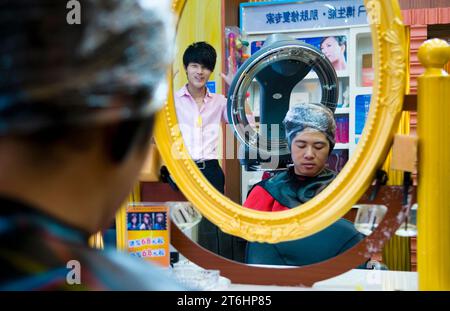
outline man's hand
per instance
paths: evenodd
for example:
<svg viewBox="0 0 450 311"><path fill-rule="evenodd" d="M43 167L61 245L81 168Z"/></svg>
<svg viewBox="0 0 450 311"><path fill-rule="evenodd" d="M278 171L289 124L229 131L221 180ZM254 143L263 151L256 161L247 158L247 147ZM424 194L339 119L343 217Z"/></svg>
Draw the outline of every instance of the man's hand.
<svg viewBox="0 0 450 311"><path fill-rule="evenodd" d="M230 55L228 58L228 67L227 74L221 73L221 77L223 78L225 82L228 87L231 85L236 73L234 72L234 68L233 59Z"/></svg>

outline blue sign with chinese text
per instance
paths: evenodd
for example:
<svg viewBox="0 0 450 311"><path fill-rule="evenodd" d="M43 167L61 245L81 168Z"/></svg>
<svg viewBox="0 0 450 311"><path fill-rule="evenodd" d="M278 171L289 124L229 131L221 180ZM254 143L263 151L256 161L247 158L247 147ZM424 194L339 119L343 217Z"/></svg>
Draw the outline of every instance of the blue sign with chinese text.
<svg viewBox="0 0 450 311"><path fill-rule="evenodd" d="M359 25L368 25L366 9L362 0L348 0L328 1L320 0L318 1L287 1L267 3L245 3L241 4L241 28L244 33L266 33L274 31L289 30L312 29L318 28Z"/></svg>
<svg viewBox="0 0 450 311"><path fill-rule="evenodd" d="M216 93L216 85L215 81L208 81L206 84L206 86L208 89L210 93Z"/></svg>
<svg viewBox="0 0 450 311"><path fill-rule="evenodd" d="M371 99L371 95L367 94L368 95L360 95L356 96L355 103L355 134L357 135L361 135L363 131L368 115L369 112Z"/></svg>

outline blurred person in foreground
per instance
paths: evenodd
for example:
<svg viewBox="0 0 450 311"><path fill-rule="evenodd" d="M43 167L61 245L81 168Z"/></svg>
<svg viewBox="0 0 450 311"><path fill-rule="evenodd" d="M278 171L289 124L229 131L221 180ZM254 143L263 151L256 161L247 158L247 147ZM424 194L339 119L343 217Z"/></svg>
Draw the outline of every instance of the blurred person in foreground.
<svg viewBox="0 0 450 311"><path fill-rule="evenodd" d="M165 93L165 74L172 59L173 27L169 1L119 0L88 0L82 2L81 25L69 25L66 20L67 13L66 2L50 0L13 0L0 3L1 19L0 71L3 75L0 87L0 290L183 290L160 269L150 264L114 250L96 250L88 246L88 236L109 227L117 210L135 183L148 150L155 112L161 107Z"/></svg>

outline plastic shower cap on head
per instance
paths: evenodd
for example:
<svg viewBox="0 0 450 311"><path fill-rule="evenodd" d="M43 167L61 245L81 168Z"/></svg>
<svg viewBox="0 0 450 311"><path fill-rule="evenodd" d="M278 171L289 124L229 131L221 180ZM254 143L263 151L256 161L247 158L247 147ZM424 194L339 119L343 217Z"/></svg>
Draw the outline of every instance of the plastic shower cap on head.
<svg viewBox="0 0 450 311"><path fill-rule="evenodd" d="M0 51L0 134L26 132L59 125L100 123L149 116L161 107L167 90L165 76L173 56L174 24L169 0L81 0L81 23L72 25L67 22L68 11L66 1L44 0L7 0L0 3L0 20L2 25Z"/></svg>
<svg viewBox="0 0 450 311"><path fill-rule="evenodd" d="M330 144L330 152L334 148L335 142L335 137L336 125L332 111L328 108L321 104L315 104L309 103L307 104L302 104L289 109L283 122L284 125L289 148L291 148L291 143L296 135L306 129L313 129L323 133L327 138Z"/></svg>

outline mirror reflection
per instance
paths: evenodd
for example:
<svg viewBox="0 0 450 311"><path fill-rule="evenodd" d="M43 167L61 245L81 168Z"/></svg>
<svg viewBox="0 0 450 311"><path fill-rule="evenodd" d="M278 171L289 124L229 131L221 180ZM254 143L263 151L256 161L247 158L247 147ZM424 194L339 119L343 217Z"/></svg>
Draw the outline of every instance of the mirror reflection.
<svg viewBox="0 0 450 311"><path fill-rule="evenodd" d="M287 266L302 266L317 263L331 258L340 254L359 242L366 236L371 235L385 215L387 208L382 205L370 205L366 204L353 206L358 210L354 224L350 221L346 219L341 219L327 228L318 233L306 238L291 241L272 244L240 241L245 243L242 245L234 244L234 248L228 249L236 251L238 246L243 247L244 251L242 259L237 257L240 254L234 253L235 258L225 257L237 261L249 264L276 265ZM171 216L172 220L186 235L194 241L198 242L199 227L197 224L201 221L202 217L195 209L190 202L169 202L171 209ZM371 260L361 264L357 267L362 269L369 268L375 262Z"/></svg>
<svg viewBox="0 0 450 311"><path fill-rule="evenodd" d="M326 167L327 160L335 144L335 138L336 124L331 110L321 104L304 104L292 107L287 113L283 121L292 163L286 170L262 181L253 186L243 206L257 210L270 212L287 210L298 206L310 200L319 193L336 177L336 173Z"/></svg>
<svg viewBox="0 0 450 311"><path fill-rule="evenodd" d="M187 83L174 93L174 98L179 127L186 147L191 157L197 164L205 176L219 192L224 193L224 175L218 160L218 152L220 128L221 123L228 122L227 113L227 105L226 98L222 95L211 92L206 85L211 75L215 68L217 55L216 50L209 44L205 42L197 42L188 46L184 52L182 57L185 74L187 79Z"/></svg>
<svg viewBox="0 0 450 311"><path fill-rule="evenodd" d="M309 74L316 72L319 84L320 96L318 101L334 112L336 108L337 96L337 77L332 65L323 54L311 45L296 40L286 35L275 34L268 37L261 49L255 52L239 69L229 91L228 108L230 123L236 136L242 144L240 161L246 171L284 169L291 163L286 137L282 122L289 108L302 103L299 99L292 95L294 88L300 82ZM252 106L258 119L258 126L256 131L254 126L248 121L244 106L252 94ZM253 89L251 93L247 91Z"/></svg>
<svg viewBox="0 0 450 311"><path fill-rule="evenodd" d="M387 211L387 207L383 205L376 205L362 204L356 206L358 210L355 221L355 227L358 231L367 236L371 234L378 226L385 215Z"/></svg>
<svg viewBox="0 0 450 311"><path fill-rule="evenodd" d="M178 33L178 52L174 66L175 82L174 98L180 131L189 153L205 177L219 192L224 193L237 203L252 209L269 212L277 212L296 207L314 197L330 183L344 166L355 148L362 133L369 108L371 90L370 86L371 50L370 29L364 25L358 28L290 32L288 36L284 34L256 34L240 32L236 27L227 27L223 36L213 25L210 33L198 29L181 39L182 31ZM224 257L245 262L247 241L223 233L204 217L192 230L195 240L202 246ZM310 124L311 120L302 120L303 130L288 131L284 121L288 113L310 115L319 107L323 107L322 118L326 120L327 126L319 128ZM346 220L341 220L324 230L326 235L335 230L345 230L355 242L364 237L353 226L354 216ZM337 248L327 254L329 259L352 245L350 238L341 244L332 242ZM318 250L322 244L320 235L312 240ZM328 259L320 254L316 261ZM217 37L224 37L221 45Z"/></svg>
<svg viewBox="0 0 450 311"><path fill-rule="evenodd" d="M228 123L227 108L227 100L223 95L214 93L207 88L207 83L216 66L217 52L209 43L201 41L190 44L183 52L182 57L183 68L187 83L174 93L174 101L180 130L186 147L191 157L195 162L205 177L219 192L224 193L225 177L219 162L218 152L222 123ZM224 233L215 225L203 216L198 225L198 230L194 232L198 243L205 248L227 258L243 261L244 256L245 242L241 239Z"/></svg>

